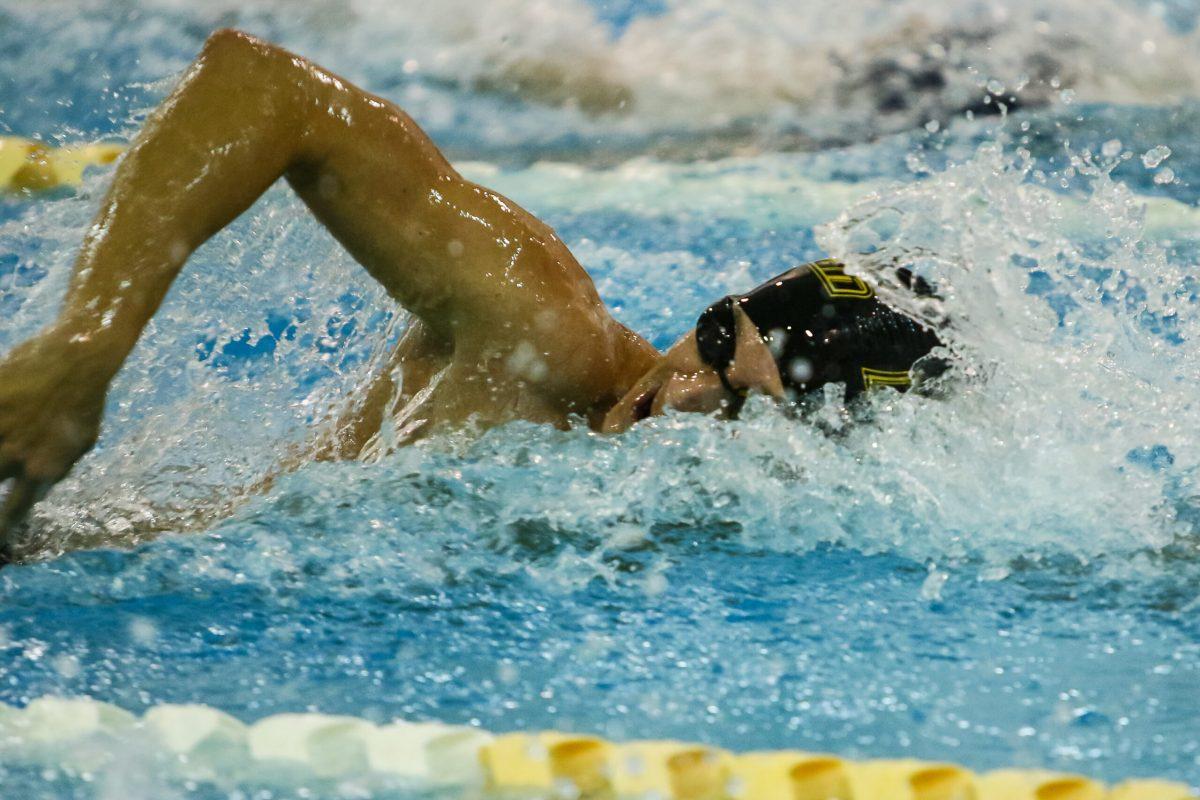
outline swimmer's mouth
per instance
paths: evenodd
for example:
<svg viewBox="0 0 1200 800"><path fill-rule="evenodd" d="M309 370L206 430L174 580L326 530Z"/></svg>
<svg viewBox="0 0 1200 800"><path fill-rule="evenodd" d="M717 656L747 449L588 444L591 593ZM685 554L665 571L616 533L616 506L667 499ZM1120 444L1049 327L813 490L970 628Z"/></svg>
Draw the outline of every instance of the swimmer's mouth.
<svg viewBox="0 0 1200 800"><path fill-rule="evenodd" d="M636 423L651 416L651 411L655 400L662 387L659 386L644 393L636 400L632 408L632 422Z"/></svg>

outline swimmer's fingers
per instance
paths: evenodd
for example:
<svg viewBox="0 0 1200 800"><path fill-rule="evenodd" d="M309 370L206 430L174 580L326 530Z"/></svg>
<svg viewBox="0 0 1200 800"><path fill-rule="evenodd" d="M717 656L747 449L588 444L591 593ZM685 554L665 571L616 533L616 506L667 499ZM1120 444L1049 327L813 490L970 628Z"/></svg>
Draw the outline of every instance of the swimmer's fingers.
<svg viewBox="0 0 1200 800"><path fill-rule="evenodd" d="M13 468L9 467L0 476L13 479L0 511L0 565L11 562L13 554L14 537L17 530L35 503L45 495L51 485L47 482L36 480L21 476L14 477L10 474Z"/></svg>

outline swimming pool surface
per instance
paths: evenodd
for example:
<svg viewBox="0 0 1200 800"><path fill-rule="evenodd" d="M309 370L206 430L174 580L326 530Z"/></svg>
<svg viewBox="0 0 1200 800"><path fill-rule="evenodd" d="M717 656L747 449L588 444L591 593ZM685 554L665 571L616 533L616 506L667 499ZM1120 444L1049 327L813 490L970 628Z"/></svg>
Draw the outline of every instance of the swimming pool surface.
<svg viewBox="0 0 1200 800"><path fill-rule="evenodd" d="M971 3L928 14L932 33L904 27L905 4L848 3L836 33L874 58L841 67L844 104L825 95L834 62L794 60L821 8L673 3L450 4L442 10L370 2L225 5L89 3L33 11L17 1L0 3L0 128L67 141L129 134L214 26L237 24L295 47L408 108L468 176L508 195L550 223L590 272L618 317L662 348L690 327L708 301L828 252L866 274L901 257L939 286L945 304L911 312L943 315L964 366L937 397L879 395L852 409L818 397L798 416L756 401L736 424L674 414L615 438L525 424L428 440L367 463L311 464L283 477L264 495L247 495L334 401L365 378L405 320L282 186L196 254L112 390L103 440L38 511L35 562L0 570L0 702L21 707L44 695L90 696L137 713L160 703L204 702L248 722L289 710L462 723L497 731L560 729L624 738L685 738L739 750L792 747L851 756L943 759L981 770L1011 765L1066 770L1106 780L1152 775L1200 786L1200 279L1198 95L1189 4L1068 4L1052 12L1019 2L991 22L991 49L970 50ZM96 172L78 193L3 201L0 220L0 352L50 320L108 173ZM192 786L141 749L116 749L94 775L0 762L4 797L417 797L422 791L293 777L282 783L239 776ZM562 68L565 50L593 60L561 80L606 86L591 109L513 95L515 53ZM1032 72L1025 107L989 116L1048 51L1057 52L1059 87ZM903 47L928 55L943 47L941 88L921 90ZM849 91L857 68L881 82L902 80L903 109L877 91ZM1136 46L1147 64L1104 72L1105 53Z"/></svg>

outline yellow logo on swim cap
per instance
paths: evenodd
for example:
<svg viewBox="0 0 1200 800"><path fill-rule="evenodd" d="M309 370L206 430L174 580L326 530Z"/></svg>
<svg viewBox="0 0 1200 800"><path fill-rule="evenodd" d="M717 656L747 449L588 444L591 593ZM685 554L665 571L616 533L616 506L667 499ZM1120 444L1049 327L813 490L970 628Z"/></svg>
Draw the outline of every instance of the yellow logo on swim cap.
<svg viewBox="0 0 1200 800"><path fill-rule="evenodd" d="M827 294L833 298L860 299L868 299L874 296L873 289L861 279L855 276L845 274L843 264L833 259L826 259L809 264L813 272L821 282Z"/></svg>
<svg viewBox="0 0 1200 800"><path fill-rule="evenodd" d="M862 367L861 372L864 388L868 389L879 386L907 387L911 385L911 378L908 371L899 371L879 370L866 367Z"/></svg>

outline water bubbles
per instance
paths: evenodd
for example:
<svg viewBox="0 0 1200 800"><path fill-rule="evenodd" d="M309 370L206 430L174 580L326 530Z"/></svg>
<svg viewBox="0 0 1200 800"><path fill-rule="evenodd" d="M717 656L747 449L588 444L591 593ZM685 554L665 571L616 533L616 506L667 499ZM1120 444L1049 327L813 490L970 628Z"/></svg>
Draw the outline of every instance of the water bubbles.
<svg viewBox="0 0 1200 800"><path fill-rule="evenodd" d="M1158 145L1145 152L1140 158L1145 168L1149 169L1153 169L1157 167L1171 155L1171 149L1164 145Z"/></svg>
<svg viewBox="0 0 1200 800"><path fill-rule="evenodd" d="M62 654L52 659L51 665L57 674L65 680L71 680L79 676L82 670L80 661L78 657L72 654Z"/></svg>
<svg viewBox="0 0 1200 800"><path fill-rule="evenodd" d="M1106 158L1116 158L1121 154L1122 148L1122 141L1114 138L1104 142L1101 148L1101 154Z"/></svg>
<svg viewBox="0 0 1200 800"><path fill-rule="evenodd" d="M1169 167L1163 167L1156 172L1152 181L1157 185L1166 185L1174 182L1176 177L1173 169Z"/></svg>
<svg viewBox="0 0 1200 800"><path fill-rule="evenodd" d="M136 617L128 623L128 633L131 640L142 647L150 648L155 646L158 640L158 628L152 620L142 617Z"/></svg>

